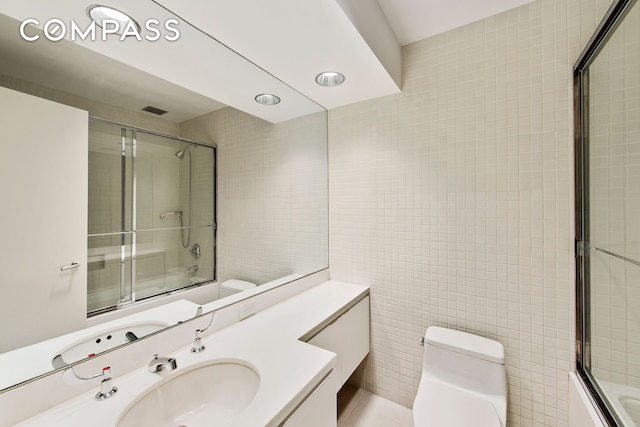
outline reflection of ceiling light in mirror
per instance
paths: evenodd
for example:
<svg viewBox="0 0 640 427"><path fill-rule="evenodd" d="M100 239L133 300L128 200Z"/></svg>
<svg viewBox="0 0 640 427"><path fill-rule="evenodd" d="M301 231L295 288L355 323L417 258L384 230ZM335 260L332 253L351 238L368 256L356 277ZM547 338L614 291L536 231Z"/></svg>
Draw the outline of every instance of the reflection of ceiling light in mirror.
<svg viewBox="0 0 640 427"><path fill-rule="evenodd" d="M255 97L256 102L257 102L264 105L274 105L280 103L281 100L278 96L270 94L260 94Z"/></svg>
<svg viewBox="0 0 640 427"><path fill-rule="evenodd" d="M326 87L333 87L341 85L345 80L345 76L339 72L335 72L331 71L332 72L324 72L317 75L315 80L317 84Z"/></svg>
<svg viewBox="0 0 640 427"><path fill-rule="evenodd" d="M122 12L110 7L99 5L93 5L88 8L87 12L90 18L94 20L99 27L104 28L103 21L106 20L117 21L119 25L118 31L115 33L121 35L132 23L139 32L140 32L141 27L132 17Z"/></svg>

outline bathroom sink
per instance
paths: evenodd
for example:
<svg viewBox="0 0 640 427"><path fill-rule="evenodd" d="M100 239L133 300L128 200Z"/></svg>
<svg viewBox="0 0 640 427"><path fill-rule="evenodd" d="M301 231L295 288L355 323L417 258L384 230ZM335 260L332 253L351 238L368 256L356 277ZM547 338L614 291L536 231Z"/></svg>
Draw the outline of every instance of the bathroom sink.
<svg viewBox="0 0 640 427"><path fill-rule="evenodd" d="M97 354L147 335L165 328L169 325L160 321L145 321L117 327L117 328L106 330L102 332L80 340L62 349L56 354L52 355L52 365L56 369Z"/></svg>
<svg viewBox="0 0 640 427"><path fill-rule="evenodd" d="M147 425L152 426L213 426L222 427L235 425L234 421L251 402L258 391L260 380L258 373L252 368L240 362L225 361L200 366L180 373L176 371L156 386L146 392L126 409L118 422L118 427Z"/></svg>

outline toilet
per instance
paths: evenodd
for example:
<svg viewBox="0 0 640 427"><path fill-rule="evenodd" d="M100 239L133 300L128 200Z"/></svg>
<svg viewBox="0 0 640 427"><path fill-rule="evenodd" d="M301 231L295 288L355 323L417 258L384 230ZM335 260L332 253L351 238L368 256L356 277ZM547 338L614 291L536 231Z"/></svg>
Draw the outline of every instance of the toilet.
<svg viewBox="0 0 640 427"><path fill-rule="evenodd" d="M429 327L426 332L424 342L423 368L417 394L414 402L413 417L415 427L506 427L507 409L507 393L506 370L504 364L504 347L499 342L471 334L440 327Z"/></svg>
<svg viewBox="0 0 640 427"><path fill-rule="evenodd" d="M228 296L250 289L255 288L256 284L251 282L235 279L230 279L225 281L220 284L219 293L219 298L222 298Z"/></svg>

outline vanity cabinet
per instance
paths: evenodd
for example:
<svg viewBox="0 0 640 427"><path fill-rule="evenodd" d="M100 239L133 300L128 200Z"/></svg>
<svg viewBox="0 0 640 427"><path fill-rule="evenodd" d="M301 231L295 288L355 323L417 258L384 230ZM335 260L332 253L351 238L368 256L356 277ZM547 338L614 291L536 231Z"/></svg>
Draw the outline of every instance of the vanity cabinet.
<svg viewBox="0 0 640 427"><path fill-rule="evenodd" d="M323 379L320 383L302 403L296 409L290 416L281 426L286 427L329 427L337 425L337 409L336 388L338 380L336 371L332 370L330 374Z"/></svg>
<svg viewBox="0 0 640 427"><path fill-rule="evenodd" d="M0 302L0 323L13 326L17 329L1 334L0 353L86 327L87 193L87 162L88 112L23 93L0 87L0 113L3 153L0 157L0 195L2 202L0 218L3 228L1 262L3 296Z"/></svg>
<svg viewBox="0 0 640 427"><path fill-rule="evenodd" d="M369 304L370 297L367 295L314 336L306 342L337 354L336 364L337 386L336 392L341 388L369 352L369 317L370 313Z"/></svg>

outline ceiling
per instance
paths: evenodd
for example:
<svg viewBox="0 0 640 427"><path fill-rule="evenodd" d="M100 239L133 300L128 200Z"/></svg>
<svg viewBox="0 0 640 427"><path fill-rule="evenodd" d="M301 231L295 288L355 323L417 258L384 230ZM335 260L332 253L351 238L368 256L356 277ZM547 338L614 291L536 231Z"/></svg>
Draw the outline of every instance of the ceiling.
<svg viewBox="0 0 640 427"><path fill-rule="evenodd" d="M105 103L130 110L140 110L149 105L169 111L163 118L177 123L225 107L225 105L212 99L188 90L164 80L65 40L56 43L40 42L27 44L18 36L20 22L4 15L0 15L0 52L3 59L0 63L0 74L18 79L36 83L73 95ZM37 34L34 29L28 34Z"/></svg>
<svg viewBox="0 0 640 427"><path fill-rule="evenodd" d="M87 9L91 0L29 0L0 4L0 13L12 17L0 16L0 52L3 58L0 73L32 81L74 94L133 109L151 104L169 111L168 119L178 122L228 105L274 123L320 111L323 107L328 109L401 92L401 46L522 5L530 0L336 0L315 0L311 2L296 0L137 0L110 0L103 2L126 12L138 20L179 18L180 39L174 42L122 41L112 36L106 42L75 40L55 43L42 39L29 44L17 36L16 27L23 19L36 17L43 23L52 18L88 24ZM332 88L320 87L315 82L315 76L322 71L339 71L347 76L344 85ZM254 96L261 93L274 93L283 100L276 107L256 104Z"/></svg>
<svg viewBox="0 0 640 427"><path fill-rule="evenodd" d="M495 15L531 2L534 0L394 0L377 0L395 34L398 41L403 46L465 25Z"/></svg>

